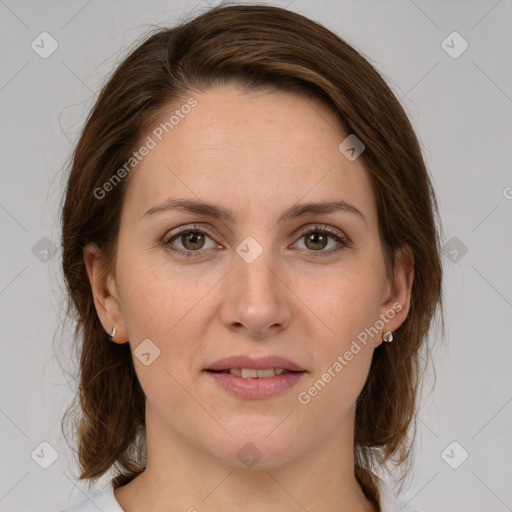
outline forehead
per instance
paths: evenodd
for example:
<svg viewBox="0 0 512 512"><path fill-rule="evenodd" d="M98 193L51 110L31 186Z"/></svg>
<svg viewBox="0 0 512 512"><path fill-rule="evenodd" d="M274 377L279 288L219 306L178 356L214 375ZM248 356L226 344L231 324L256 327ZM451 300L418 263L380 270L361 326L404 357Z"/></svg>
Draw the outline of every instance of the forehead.
<svg viewBox="0 0 512 512"><path fill-rule="evenodd" d="M334 113L319 100L294 93L266 89L245 93L233 86L224 86L203 92L191 94L197 104L169 122L174 112L188 101L170 106L141 139L142 143L150 137L155 145L135 168L124 200L139 216L156 203L170 197L191 197L229 206L232 210L246 211L249 201L263 205L284 206L298 202L302 198L309 201L346 199L356 203L371 216L374 205L370 182L361 159L350 161L339 151L338 146L347 137Z"/></svg>

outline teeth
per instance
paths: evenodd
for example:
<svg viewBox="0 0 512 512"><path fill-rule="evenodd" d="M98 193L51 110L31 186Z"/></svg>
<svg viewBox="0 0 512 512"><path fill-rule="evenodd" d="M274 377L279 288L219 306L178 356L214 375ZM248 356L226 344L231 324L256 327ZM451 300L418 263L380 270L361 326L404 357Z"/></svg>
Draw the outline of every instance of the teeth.
<svg viewBox="0 0 512 512"><path fill-rule="evenodd" d="M274 369L272 368L268 369L259 369L257 370L257 374L258 378L266 378L275 376Z"/></svg>
<svg viewBox="0 0 512 512"><path fill-rule="evenodd" d="M229 369L229 373L235 375L240 376L243 378L267 378L282 374L286 370L278 368L261 369L237 368Z"/></svg>

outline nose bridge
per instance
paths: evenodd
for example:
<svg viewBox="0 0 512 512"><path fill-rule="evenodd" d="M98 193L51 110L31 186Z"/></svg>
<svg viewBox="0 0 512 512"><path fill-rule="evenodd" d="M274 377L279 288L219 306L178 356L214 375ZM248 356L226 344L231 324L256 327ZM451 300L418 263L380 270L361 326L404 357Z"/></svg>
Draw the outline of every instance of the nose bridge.
<svg viewBox="0 0 512 512"><path fill-rule="evenodd" d="M267 328L273 325L286 323L289 316L286 287L279 276L282 267L270 243L271 236L258 240L250 236L243 240L236 248L236 252L233 256L233 269L229 274L227 284L228 288L224 305L224 321L230 324L243 324L247 328L254 332L258 331L262 332Z"/></svg>
<svg viewBox="0 0 512 512"><path fill-rule="evenodd" d="M236 251L237 254L234 260L236 278L242 286L243 290L256 299L260 299L265 298L267 302L273 300L279 286L276 282L275 269L279 267L279 263L275 255L270 241L272 237L259 238L259 241L252 236L248 236L237 246Z"/></svg>

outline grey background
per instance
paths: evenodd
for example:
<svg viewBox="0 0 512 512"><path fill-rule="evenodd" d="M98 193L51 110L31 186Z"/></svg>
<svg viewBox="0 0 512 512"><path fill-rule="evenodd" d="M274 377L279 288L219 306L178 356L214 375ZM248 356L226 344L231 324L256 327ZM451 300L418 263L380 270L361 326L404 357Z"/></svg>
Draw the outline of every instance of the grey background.
<svg viewBox="0 0 512 512"><path fill-rule="evenodd" d="M435 355L437 381L432 392L422 398L414 471L401 497L420 512L502 512L512 509L512 380L510 366L512 351L512 175L511 171L512 83L512 1L324 1L289 0L272 2L318 20L352 44L375 65L401 100L419 136L438 196L448 249L445 253L447 333ZM55 511L93 491L77 480L78 472L71 449L61 435L60 420L74 393L73 360L69 347L69 330L61 332L64 298L60 267L60 250L50 251L59 244L58 208L62 190L62 171L87 114L108 73L151 24L173 25L182 13L208 5L204 2L145 1L53 1L49 2L0 0L0 45L2 49L0 83L1 135L0 221L2 232L0 291L2 357L0 361L0 511ZM455 30L468 42L469 48L456 59L447 54L441 43ZM30 47L44 30L51 34L59 48L45 60ZM59 456L46 470L37 463L49 462L52 450L41 442L49 443ZM456 470L447 465L460 462L463 448L470 455ZM448 44L459 50L460 42L448 40ZM443 452L455 440L458 445ZM105 485L108 474L97 487Z"/></svg>

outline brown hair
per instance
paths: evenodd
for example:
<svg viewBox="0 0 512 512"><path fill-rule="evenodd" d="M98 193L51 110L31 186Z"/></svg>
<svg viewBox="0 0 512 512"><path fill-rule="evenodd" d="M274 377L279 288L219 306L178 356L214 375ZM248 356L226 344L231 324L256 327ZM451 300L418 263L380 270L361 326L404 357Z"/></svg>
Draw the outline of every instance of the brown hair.
<svg viewBox="0 0 512 512"><path fill-rule="evenodd" d="M389 277L393 275L397 254L407 246L415 259L410 311L404 323L395 331L395 342L382 344L375 350L367 380L357 402L355 430L355 474L370 499L376 501L376 484L371 469L394 460L395 466L409 470L416 425L417 397L421 382L423 353L428 361L427 337L434 314L442 303L442 278L438 206L415 133L401 105L374 67L349 44L323 26L299 14L281 8L264 5L223 5L210 9L174 28L158 29L124 59L103 88L87 120L73 155L62 210L62 264L68 295L67 316L74 310L76 323L73 339L80 350L78 399L80 407L77 430L80 479L97 480L115 464L119 469L113 486L124 485L145 469L140 459L145 429L144 394L136 376L129 345L109 342L96 311L82 251L87 243L93 242L100 248L106 272L114 272L120 213L130 174L109 192L108 199L96 199L94 191L108 181L130 157L144 133L169 105L183 100L193 91L203 91L214 85L235 84L248 91L267 86L320 98L336 115L347 134L355 134L367 147L360 156L367 170L377 202L379 229Z"/></svg>

